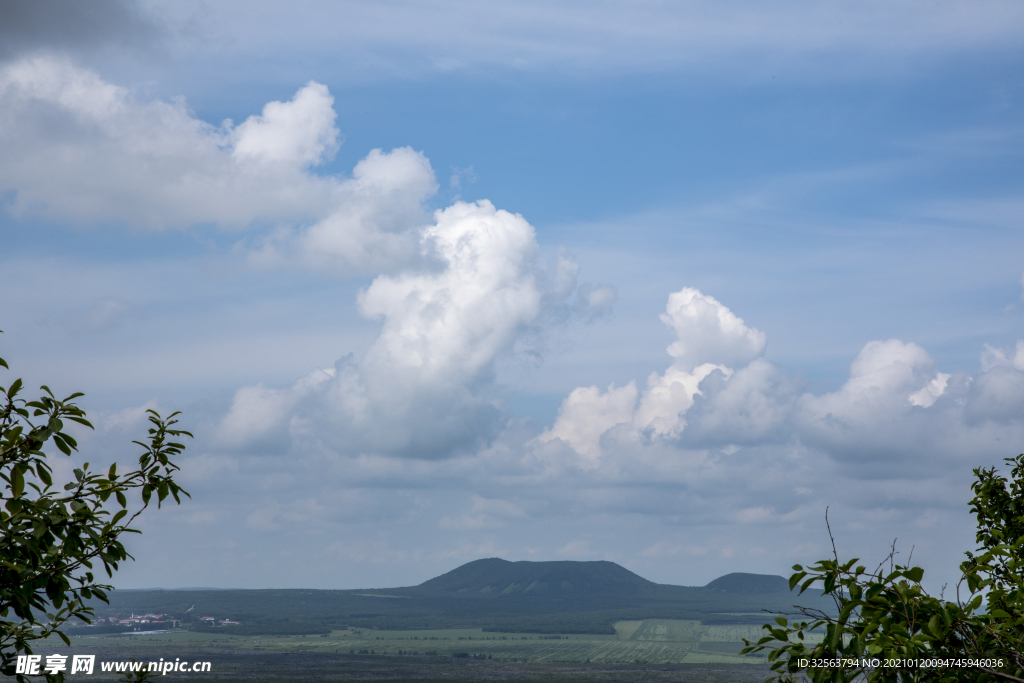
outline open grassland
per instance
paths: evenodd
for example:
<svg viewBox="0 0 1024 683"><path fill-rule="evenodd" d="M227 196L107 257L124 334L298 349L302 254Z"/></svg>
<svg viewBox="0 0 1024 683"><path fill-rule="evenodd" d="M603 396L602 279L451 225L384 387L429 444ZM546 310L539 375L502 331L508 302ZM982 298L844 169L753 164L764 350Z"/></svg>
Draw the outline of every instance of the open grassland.
<svg viewBox="0 0 1024 683"><path fill-rule="evenodd" d="M212 662L209 673L170 673L175 679L227 683L251 683L359 680L434 683L442 681L541 681L545 683L689 682L712 683L753 683L768 676L764 657L741 657L718 650L719 641L707 641L706 637L722 638L730 635L693 622L673 623L669 620L652 620L622 626L619 636L565 635L558 637L528 633L496 633L473 629L456 629L388 631L365 629L338 630L326 636L249 636L185 632L117 636L103 635L73 637L70 649L54 640L36 648L38 654L95 654L98 661L92 680L116 680L116 674L99 671L99 662L136 660L147 662L182 660ZM740 643L729 643L738 650Z"/></svg>
<svg viewBox="0 0 1024 683"><path fill-rule="evenodd" d="M634 664L663 665L692 664L720 664L764 666L763 657L739 656L743 638L756 639L762 634L758 627L745 625L729 626L705 625L693 620L650 619L615 623L616 635L572 634L555 635L511 632L501 633L473 629L385 630L354 628L334 631L326 635L278 635L244 636L217 633L177 632L142 635L100 635L75 637L72 644L76 651L85 652L90 646L108 651L145 649L160 652L163 658L185 657L198 658L192 653L209 650L243 653L283 653L293 655L339 655L385 657L442 658L455 660L527 663Z"/></svg>
<svg viewBox="0 0 1024 683"><path fill-rule="evenodd" d="M192 658L212 662L211 671L204 673L170 673L168 679L225 683L323 683L327 681L372 681L376 683L453 683L480 683L497 681L560 683L761 683L769 673L765 666L709 664L657 665L631 663L625 664L594 664L534 662L500 662L491 660L455 659L448 657L404 657L369 655L364 656L311 653L300 654L204 649ZM117 674L97 672L89 680L115 681ZM139 650L134 653L137 659L147 661L156 652Z"/></svg>

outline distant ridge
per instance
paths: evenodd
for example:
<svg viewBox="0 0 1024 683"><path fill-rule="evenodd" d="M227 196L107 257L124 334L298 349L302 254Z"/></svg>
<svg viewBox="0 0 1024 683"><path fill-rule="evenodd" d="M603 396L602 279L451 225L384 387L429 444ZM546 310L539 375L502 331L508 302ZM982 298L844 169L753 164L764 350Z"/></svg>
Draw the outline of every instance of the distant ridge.
<svg viewBox="0 0 1024 683"><path fill-rule="evenodd" d="M550 561L542 562L520 561L513 562L498 558L487 558L467 563L451 571L420 584L418 590L434 592L488 595L541 595L557 593L602 593L609 591L633 593L646 589L654 589L658 585L612 562L604 561Z"/></svg>
<svg viewBox="0 0 1024 683"><path fill-rule="evenodd" d="M704 589L728 593L743 594L767 594L780 593L785 594L790 593L788 581L781 576L744 573L731 573L718 578L707 584Z"/></svg>
<svg viewBox="0 0 1024 683"><path fill-rule="evenodd" d="M110 606L94 601L98 616L148 612L184 615L194 606L197 614L227 616L243 623L230 632L247 634L317 634L350 627L407 630L450 628L471 628L514 633L595 633L616 636L616 622L663 619L714 625L764 625L768 612L791 612L795 604L832 613L835 605L815 590L797 596L781 576L740 573L724 575L702 587L656 584L610 561L513 562L493 557L472 561L416 586L377 589L321 590L301 589L113 591ZM200 627L225 632L219 627Z"/></svg>
<svg viewBox="0 0 1024 683"><path fill-rule="evenodd" d="M218 591L241 590L246 590L244 589L213 587L184 587L174 588L152 587L148 587L146 588L118 588L119 591Z"/></svg>

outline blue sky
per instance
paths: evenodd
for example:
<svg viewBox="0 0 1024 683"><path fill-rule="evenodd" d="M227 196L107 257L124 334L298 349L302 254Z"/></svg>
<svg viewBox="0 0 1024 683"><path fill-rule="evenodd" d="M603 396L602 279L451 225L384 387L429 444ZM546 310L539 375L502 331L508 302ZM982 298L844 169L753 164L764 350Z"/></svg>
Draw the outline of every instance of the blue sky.
<svg viewBox="0 0 1024 683"><path fill-rule="evenodd" d="M473 559L612 559L656 581L698 586L728 571L780 572L826 553L825 506L843 552L873 559L896 536L941 584L973 538L966 506L972 469L1020 452L1024 427L1024 330L1021 37L1024 13L1016 3L683 3L216 3L110 2L86 16L6 9L0 81L0 268L2 349L15 375L68 392L81 390L99 429L82 439L84 461L128 459L146 407L180 411L197 436L181 465L190 503L147 516L134 563L116 577L121 586L361 587L412 584Z"/></svg>

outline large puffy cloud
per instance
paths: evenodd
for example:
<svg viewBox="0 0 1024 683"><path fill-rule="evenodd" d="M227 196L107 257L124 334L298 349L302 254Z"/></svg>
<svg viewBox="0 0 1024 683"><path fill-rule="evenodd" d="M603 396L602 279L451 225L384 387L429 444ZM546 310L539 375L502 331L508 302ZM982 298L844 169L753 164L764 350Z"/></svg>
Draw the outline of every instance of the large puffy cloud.
<svg viewBox="0 0 1024 683"><path fill-rule="evenodd" d="M630 423L633 417L637 398L636 384L632 382L623 387L617 388L613 385L603 392L596 386L577 388L563 401L555 424L538 438L543 443L558 439L568 444L581 456L589 460L597 460L601 452L600 441L602 435L613 426Z"/></svg>
<svg viewBox="0 0 1024 683"><path fill-rule="evenodd" d="M76 224L120 223L138 229L169 229L209 223L230 230L254 228L258 231L241 249L256 263L276 266L294 264L348 274L374 274L416 256L419 229L426 221L422 203L438 190L433 171L423 155L405 147L388 153L375 149L357 165L351 178L318 175L313 169L333 157L340 143L333 98L325 85L311 81L286 102L271 102L237 126L229 120L217 127L193 116L183 101L146 100L63 58L41 55L9 63L0 70L0 142L5 152L0 161L0 190L10 194L7 209L18 215L41 215Z"/></svg>
<svg viewBox="0 0 1024 683"><path fill-rule="evenodd" d="M974 376L940 372L927 352L918 345L894 339L868 342L851 364L849 378L838 390L822 394L800 393L799 381L762 356L766 343L765 334L748 326L719 301L694 289L686 288L670 295L663 321L678 337L667 349L673 362L664 372L651 374L642 393L632 384L602 391L595 387L578 387L563 402L556 423L537 438L538 448L559 440L571 448L583 468L594 469L605 459L613 470L621 473L618 456L673 467L686 461L708 464L707 448L720 449L727 457L741 447L764 448L776 443L818 453L861 477L886 476L875 467L862 467L885 460L892 470L919 471L931 462L963 462L982 453L996 455L1000 445L1024 438L1024 342L1009 350L986 347L982 357L982 371Z"/></svg>
<svg viewBox="0 0 1024 683"><path fill-rule="evenodd" d="M539 315L541 295L533 272L537 249L533 228L520 216L496 209L487 200L475 204L459 203L436 214L436 224L423 231L424 253L441 263L439 271L378 278L360 297L361 312L368 317L385 319L381 336L367 355L367 364L392 377L389 383L413 381L430 385L443 382L466 384L478 376L491 362L497 353L509 345L518 329Z"/></svg>
<svg viewBox="0 0 1024 683"><path fill-rule="evenodd" d="M270 103L262 116L253 117L234 129L229 122L219 128L193 117L183 102L142 101L127 89L104 81L98 74L56 57L36 57L12 63L0 70L0 134L5 151L0 167L0 186L14 193L13 212L38 212L62 220L98 222L114 221L155 229L210 223L239 228L256 220L272 221L308 218L330 207L336 183L307 173L307 167L329 155L337 139L331 97L324 86L311 82L289 103ZM286 146L298 143L296 150L284 153Z"/></svg>
<svg viewBox="0 0 1024 683"><path fill-rule="evenodd" d="M266 164L280 164L295 167L317 165L337 151L339 131L334 127L336 117L333 107L333 99L324 85L312 82L297 93L291 102L271 102L265 106L261 116L252 116L232 131L232 156L241 163Z"/></svg>
<svg viewBox="0 0 1024 683"><path fill-rule="evenodd" d="M852 363L849 378L839 390L819 396L805 395L800 398L795 415L802 441L853 463L865 463L885 458L893 465L910 460L932 448L932 457L948 454L948 445L940 442L955 435L949 433L952 425L961 425L962 405L955 400L967 378L937 372L933 359L919 345L892 340L868 342Z"/></svg>
<svg viewBox="0 0 1024 683"><path fill-rule="evenodd" d="M686 413L687 425L683 435L684 442L691 446L723 446L740 444L761 445L788 441L790 436L788 430L793 403L798 395L799 383L766 358L757 358L730 374L716 368L700 384L701 393L694 397L694 406Z"/></svg>
<svg viewBox="0 0 1024 683"><path fill-rule="evenodd" d="M553 303L543 282L552 281L563 299L575 289L556 277L545 277L536 264L538 249L533 228L523 219L483 201L473 204L460 202L435 214L435 222L420 232L421 267L392 276L380 275L359 297L360 312L368 318L383 320L380 334L359 362L347 356L333 368L315 373L286 389L251 387L240 389L218 432L221 443L243 448L257 436L265 442L271 435L325 445L344 454L366 453L425 458L445 457L488 444L501 426L501 410L483 392L492 382L495 361L541 318L544 307Z"/></svg>
<svg viewBox="0 0 1024 683"><path fill-rule="evenodd" d="M834 422L862 427L874 423L893 413L906 413L912 406L929 407L944 392L949 376L935 371L934 362L925 350L915 344L893 340L868 342L852 363L848 380L839 391L817 397L806 395L803 406L813 419L821 420L828 416Z"/></svg>
<svg viewBox="0 0 1024 683"><path fill-rule="evenodd" d="M970 389L966 413L968 419L973 423L981 424L992 422L1007 424L1020 421L1024 415L1024 340L1019 340L1014 349L999 349L986 345L982 357L982 372L975 377Z"/></svg>
<svg viewBox="0 0 1024 683"><path fill-rule="evenodd" d="M685 288L670 295L662 321L676 332L678 338L666 349L673 360L672 366L661 375L654 373L650 376L634 420L637 427L660 436L678 436L687 424L683 416L693 404L694 397L701 394L700 382L716 370L731 376L733 370L760 356L765 350L766 338L763 332L747 327L745 323L717 300L692 288Z"/></svg>
<svg viewBox="0 0 1024 683"><path fill-rule="evenodd" d="M637 436L644 433L660 438L678 438L687 425L685 415L701 392L700 385L712 372L731 377L735 367L745 366L762 355L766 344L766 334L750 327L717 300L692 288L685 288L670 295L662 321L676 333L677 339L666 349L674 362L664 373L653 373L648 377L646 389L639 395L634 384L602 393L595 387L576 389L563 404L555 425L539 437L541 443L560 438L573 446L580 454L592 460L597 456L599 437L613 426L628 423Z"/></svg>
<svg viewBox="0 0 1024 683"><path fill-rule="evenodd" d="M714 372L731 376L735 368L744 366L765 352L766 337L763 332L750 328L730 310L715 299L692 288L685 288L670 295L662 321L676 333L678 339L666 349L674 362L663 374L651 373L633 421L635 427L660 437L678 437L687 425L685 415L701 392L700 383Z"/></svg>
<svg viewBox="0 0 1024 683"><path fill-rule="evenodd" d="M695 288L685 288L669 296L666 312L660 316L662 321L676 332L678 338L666 349L673 360L673 367L687 372L702 364L711 364L738 367L763 354L766 344L766 335L761 331L747 327L743 320L711 296L703 294Z"/></svg>
<svg viewBox="0 0 1024 683"><path fill-rule="evenodd" d="M406 147L385 153L378 149L372 151L355 166L351 179L339 184L335 191L335 204L325 216L308 226L282 226L267 235L258 236L245 250L248 260L259 267L288 267L311 268L340 274L373 274L413 263L419 255L418 242L421 228L426 221L422 204L438 190L432 166L423 154Z"/></svg>

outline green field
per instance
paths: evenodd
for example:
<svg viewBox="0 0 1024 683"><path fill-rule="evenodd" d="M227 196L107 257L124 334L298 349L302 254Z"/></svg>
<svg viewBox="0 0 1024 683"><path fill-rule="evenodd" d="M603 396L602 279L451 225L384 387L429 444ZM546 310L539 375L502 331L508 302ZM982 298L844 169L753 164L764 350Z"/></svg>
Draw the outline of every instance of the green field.
<svg viewBox="0 0 1024 683"><path fill-rule="evenodd" d="M100 635L75 637L73 644L76 650L83 650L92 645L104 648L137 647L158 648L167 652L213 648L245 651L370 655L396 657L460 657L501 661L538 662L683 664L695 663L762 664L763 658L739 655L743 638L756 639L762 634L758 627L747 625L726 626L702 624L692 620L649 619L641 621L623 621L615 624L616 635L575 634L557 635L530 633L498 633L474 629L388 630L356 628L332 631L329 635L269 635L243 636L194 632L177 632L147 635Z"/></svg>

